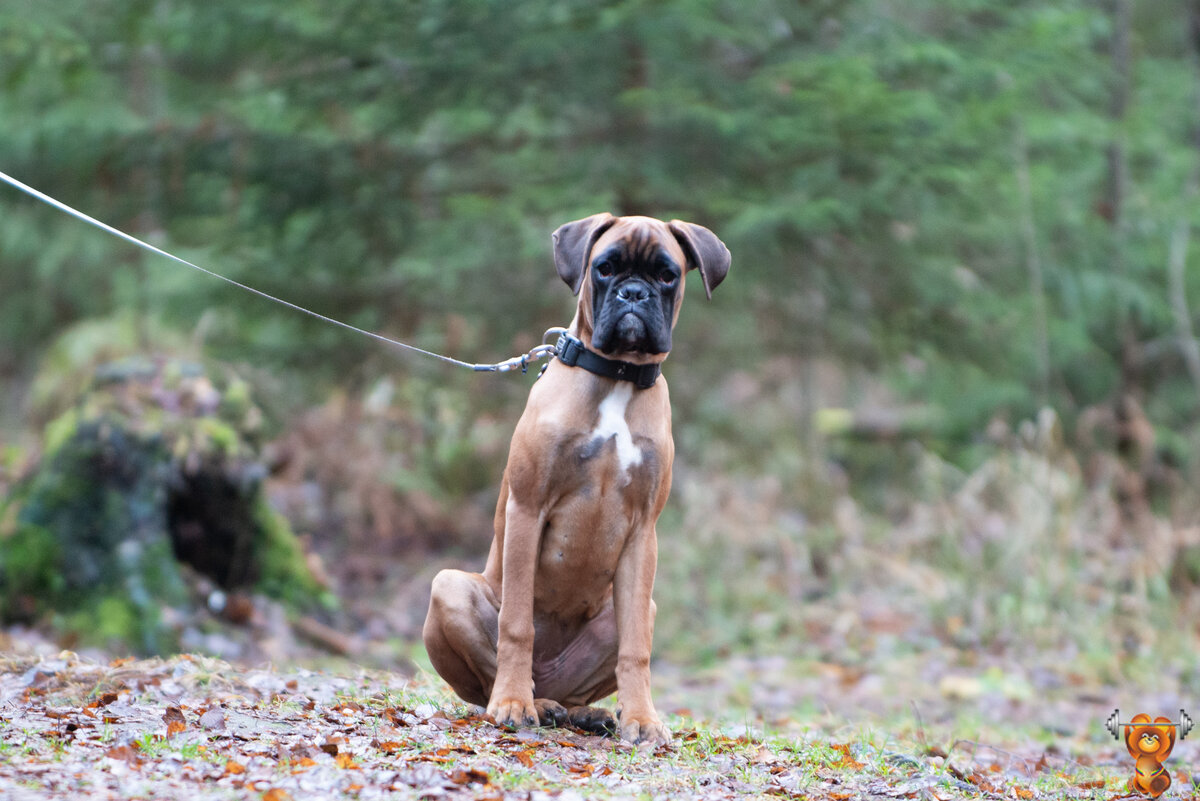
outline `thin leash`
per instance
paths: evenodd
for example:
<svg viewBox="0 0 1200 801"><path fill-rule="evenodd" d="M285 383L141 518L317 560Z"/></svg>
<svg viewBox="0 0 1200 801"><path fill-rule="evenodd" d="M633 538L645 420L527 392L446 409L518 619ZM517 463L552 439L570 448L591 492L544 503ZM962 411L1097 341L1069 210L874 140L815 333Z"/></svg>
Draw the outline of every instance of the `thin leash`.
<svg viewBox="0 0 1200 801"><path fill-rule="evenodd" d="M405 350L478 372L506 372L519 369L524 373L530 363L554 354L557 346L545 343L550 336L560 336L567 329L551 328L543 336L543 343L524 354L497 363L483 364L473 364L407 344L327 316L282 299L176 256L94 218L0 171L0 180L34 198L125 241L268 300L323 321Z"/></svg>

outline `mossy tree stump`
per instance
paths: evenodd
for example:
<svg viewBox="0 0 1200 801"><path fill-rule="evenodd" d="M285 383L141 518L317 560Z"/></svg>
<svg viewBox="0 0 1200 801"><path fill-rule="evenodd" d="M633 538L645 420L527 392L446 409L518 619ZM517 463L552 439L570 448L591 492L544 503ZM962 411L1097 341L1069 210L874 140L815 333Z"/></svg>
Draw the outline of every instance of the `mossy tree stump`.
<svg viewBox="0 0 1200 801"><path fill-rule="evenodd" d="M148 654L175 649L179 632L170 623L205 601L194 591L196 575L227 592L261 592L295 606L311 606L324 592L307 566L305 555L285 520L268 506L261 484L266 475L255 438L262 419L245 382L228 372L171 359L130 358L100 366L90 388L46 427L42 456L37 466L15 487L0 514L0 620L51 623L58 632L88 643L119 644Z"/></svg>

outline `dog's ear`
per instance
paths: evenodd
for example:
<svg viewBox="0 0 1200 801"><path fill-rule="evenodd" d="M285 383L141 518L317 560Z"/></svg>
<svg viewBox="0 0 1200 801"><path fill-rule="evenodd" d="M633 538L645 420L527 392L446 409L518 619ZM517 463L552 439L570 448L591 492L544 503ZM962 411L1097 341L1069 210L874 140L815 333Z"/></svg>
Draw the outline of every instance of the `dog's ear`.
<svg viewBox="0 0 1200 801"><path fill-rule="evenodd" d="M608 213L600 213L562 225L552 235L555 264L559 275L571 288L573 294L578 294L587 266L585 262L593 246L602 233L616 221L616 217Z"/></svg>
<svg viewBox="0 0 1200 801"><path fill-rule="evenodd" d="M689 260L688 268L695 267L699 269L707 298L711 300L712 292L724 279L730 267L731 257L729 250L711 231L702 226L678 220L673 220L668 224Z"/></svg>

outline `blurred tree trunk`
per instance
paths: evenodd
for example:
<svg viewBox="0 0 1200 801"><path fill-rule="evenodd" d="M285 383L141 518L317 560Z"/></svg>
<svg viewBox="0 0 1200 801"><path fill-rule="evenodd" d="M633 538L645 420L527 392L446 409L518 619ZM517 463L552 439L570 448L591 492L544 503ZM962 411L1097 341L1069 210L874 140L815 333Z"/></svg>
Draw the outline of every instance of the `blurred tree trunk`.
<svg viewBox="0 0 1200 801"><path fill-rule="evenodd" d="M1028 144L1023 120L1018 119L1016 127L1014 149L1019 202L1019 218L1033 305L1037 376L1037 402L1040 408L1049 403L1049 383L1050 361L1045 289L1043 271L1037 241L1029 163Z"/></svg>
<svg viewBox="0 0 1200 801"><path fill-rule="evenodd" d="M142 207L133 227L136 234L152 241L163 238L164 226L162 211L164 194L163 177L164 126L167 102L164 84L164 57L156 36L169 12L166 0L159 0L153 7L151 21L144 23L143 30L150 30L150 41L145 42L130 59L129 86L131 108L148 123L150 146L141 165L134 169L134 181L142 197ZM147 263L154 257L140 249L135 249L131 265L137 276L135 294L137 333L142 348L151 347L147 321L150 310Z"/></svg>
<svg viewBox="0 0 1200 801"><path fill-rule="evenodd" d="M1171 237L1168 256L1168 274L1170 301L1181 352L1193 383L1200 397L1200 344L1196 339L1186 292L1186 274L1187 254L1190 242L1191 209L1200 186L1200 163L1193 163L1185 186L1183 203L1177 223ZM1191 0L1189 11L1189 41L1193 68L1200 72L1200 0ZM1200 111L1200 81L1193 90L1197 111ZM1200 129L1193 133L1195 148L1200 154ZM1200 113L1194 119L1194 125L1200 125Z"/></svg>
<svg viewBox="0 0 1200 801"><path fill-rule="evenodd" d="M1110 48L1112 86L1109 105L1109 116L1113 133L1107 149L1108 172L1106 205L1109 210L1113 236L1113 272L1118 281L1117 325L1120 342L1120 367L1121 379L1120 396L1137 389L1137 347L1132 323L1128 288L1129 274L1127 260L1128 228L1124 202L1127 191L1128 173L1125 142L1125 125L1130 93L1129 39L1130 35L1131 0L1113 0L1112 23L1112 36Z"/></svg>
<svg viewBox="0 0 1200 801"><path fill-rule="evenodd" d="M1108 148L1108 172L1107 205L1111 212L1113 252L1113 272L1117 279L1117 323L1120 381L1113 403L1117 452L1124 465L1123 475L1117 480L1116 493L1126 535L1139 543L1147 536L1153 522L1148 500L1144 472L1153 451L1153 430L1148 424L1139 401L1142 394L1141 379L1141 353L1133 320L1128 257L1129 229L1124 202L1127 194L1128 174L1125 127L1130 95L1130 52L1131 0L1114 0L1112 15L1110 119L1113 133Z"/></svg>

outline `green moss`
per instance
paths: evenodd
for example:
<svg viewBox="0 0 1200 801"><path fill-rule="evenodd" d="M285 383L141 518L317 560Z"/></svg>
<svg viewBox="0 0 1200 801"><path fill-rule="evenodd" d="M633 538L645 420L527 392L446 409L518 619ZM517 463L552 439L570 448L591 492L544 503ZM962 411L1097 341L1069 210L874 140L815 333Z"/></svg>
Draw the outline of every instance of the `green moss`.
<svg viewBox="0 0 1200 801"><path fill-rule="evenodd" d="M63 581L58 569L61 550L52 532L40 526L26 524L18 527L14 533L0 541L0 574L5 578L0 593L4 608L12 610L27 608L48 589L52 592L61 591Z"/></svg>
<svg viewBox="0 0 1200 801"><path fill-rule="evenodd" d="M57 452L73 435L78 427L80 420L79 409L72 408L57 417L45 426L44 445L46 455L50 456Z"/></svg>
<svg viewBox="0 0 1200 801"><path fill-rule="evenodd" d="M205 417L196 421L197 444L200 450L215 453L225 458L236 458L243 447L241 438L237 430L233 426L214 417Z"/></svg>
<svg viewBox="0 0 1200 801"><path fill-rule="evenodd" d="M135 639L140 629L144 631L145 625L139 625L138 615L127 600L117 597L108 597L101 600L94 613L95 626L93 630L102 641L127 641Z"/></svg>
<svg viewBox="0 0 1200 801"><path fill-rule="evenodd" d="M255 544L261 570L257 586L263 593L295 605L311 606L314 600L327 601L321 597L322 590L309 568L302 548L286 519L272 508L260 492L254 503L253 518L259 533Z"/></svg>

